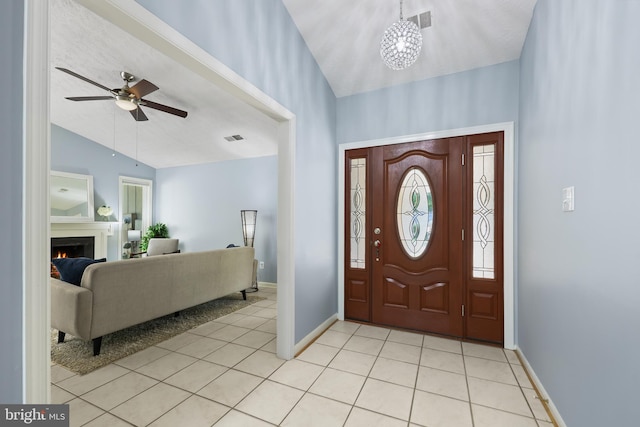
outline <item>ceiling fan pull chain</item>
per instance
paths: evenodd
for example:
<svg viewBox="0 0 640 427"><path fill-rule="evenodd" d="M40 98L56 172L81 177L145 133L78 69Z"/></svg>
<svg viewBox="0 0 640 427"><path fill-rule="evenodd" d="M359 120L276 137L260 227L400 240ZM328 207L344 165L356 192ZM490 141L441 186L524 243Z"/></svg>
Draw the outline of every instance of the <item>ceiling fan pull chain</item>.
<svg viewBox="0 0 640 427"><path fill-rule="evenodd" d="M139 121L140 120L136 119L136 132L135 151L135 158L136 162L135 166L138 167L138 139L139 125ZM136 111L136 115L138 115L140 110L139 107Z"/></svg>
<svg viewBox="0 0 640 427"><path fill-rule="evenodd" d="M112 109L113 115L113 148L112 157L115 157L116 155L116 117L115 104L114 104Z"/></svg>

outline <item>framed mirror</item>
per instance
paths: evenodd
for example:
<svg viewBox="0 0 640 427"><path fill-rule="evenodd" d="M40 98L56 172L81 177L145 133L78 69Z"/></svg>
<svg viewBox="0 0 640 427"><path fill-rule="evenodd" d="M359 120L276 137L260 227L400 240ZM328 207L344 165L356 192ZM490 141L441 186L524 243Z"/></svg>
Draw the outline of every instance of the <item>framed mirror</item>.
<svg viewBox="0 0 640 427"><path fill-rule="evenodd" d="M148 227L152 225L153 211L152 213L153 199L153 181L146 179L123 176L119 176L119 218L122 218L120 237L120 248L123 248L125 242L131 243L131 253L139 252L139 246L141 238L145 234ZM123 252L123 258L127 257Z"/></svg>
<svg viewBox="0 0 640 427"><path fill-rule="evenodd" d="M93 177L89 175L76 174L56 171L51 171L50 188L50 197L51 211L50 209L51 222L94 222L94 202Z"/></svg>

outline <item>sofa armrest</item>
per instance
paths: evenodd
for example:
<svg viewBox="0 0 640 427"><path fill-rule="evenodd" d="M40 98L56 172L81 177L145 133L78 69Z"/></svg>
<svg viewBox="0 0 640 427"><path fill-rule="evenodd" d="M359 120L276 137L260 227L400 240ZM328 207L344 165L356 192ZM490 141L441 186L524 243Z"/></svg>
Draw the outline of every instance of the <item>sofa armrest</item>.
<svg viewBox="0 0 640 427"><path fill-rule="evenodd" d="M51 326L60 331L88 340L92 338L90 335L91 329L93 294L89 289L78 286L53 278L50 279L51 291Z"/></svg>

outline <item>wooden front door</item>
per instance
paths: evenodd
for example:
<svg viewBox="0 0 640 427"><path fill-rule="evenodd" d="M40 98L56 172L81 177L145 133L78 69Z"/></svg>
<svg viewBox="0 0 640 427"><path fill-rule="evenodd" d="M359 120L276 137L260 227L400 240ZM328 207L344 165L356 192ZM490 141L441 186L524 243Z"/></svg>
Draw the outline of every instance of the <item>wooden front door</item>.
<svg viewBox="0 0 640 427"><path fill-rule="evenodd" d="M502 133L496 133L416 142L348 151L346 155L346 202L345 223L350 225L345 232L345 317L395 327L496 342L503 342L502 299L502 197L495 197L502 192Z"/></svg>

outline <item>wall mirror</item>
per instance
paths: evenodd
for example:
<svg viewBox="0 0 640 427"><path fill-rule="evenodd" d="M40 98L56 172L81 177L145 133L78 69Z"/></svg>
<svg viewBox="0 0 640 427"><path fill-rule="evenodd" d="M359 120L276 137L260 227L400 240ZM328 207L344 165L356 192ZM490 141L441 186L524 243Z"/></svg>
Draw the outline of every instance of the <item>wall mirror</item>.
<svg viewBox="0 0 640 427"><path fill-rule="evenodd" d="M51 171L50 186L50 210L51 222L94 222L94 201L93 176L55 171Z"/></svg>
<svg viewBox="0 0 640 427"><path fill-rule="evenodd" d="M124 248L124 243L127 242L131 245L129 252L135 253L139 251L139 242L152 222L153 215L152 211L153 201L153 182L150 180L124 176L119 176L119 192L120 196L119 211L119 218L121 218L121 230L119 240L120 244L120 248ZM123 251L123 258L127 257Z"/></svg>

